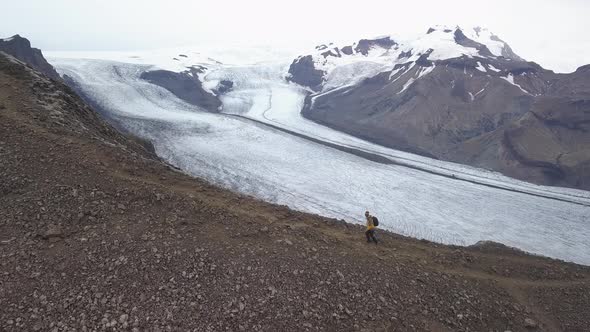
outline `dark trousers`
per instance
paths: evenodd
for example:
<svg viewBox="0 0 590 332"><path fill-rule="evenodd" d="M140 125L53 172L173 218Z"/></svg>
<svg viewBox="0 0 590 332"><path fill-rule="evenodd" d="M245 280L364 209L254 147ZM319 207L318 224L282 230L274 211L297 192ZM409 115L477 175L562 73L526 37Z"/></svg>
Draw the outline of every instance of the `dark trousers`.
<svg viewBox="0 0 590 332"><path fill-rule="evenodd" d="M375 230L373 229L369 230L368 229L365 233L367 240L367 242L371 242L371 240L375 242L376 243L378 242L376 237L375 236Z"/></svg>

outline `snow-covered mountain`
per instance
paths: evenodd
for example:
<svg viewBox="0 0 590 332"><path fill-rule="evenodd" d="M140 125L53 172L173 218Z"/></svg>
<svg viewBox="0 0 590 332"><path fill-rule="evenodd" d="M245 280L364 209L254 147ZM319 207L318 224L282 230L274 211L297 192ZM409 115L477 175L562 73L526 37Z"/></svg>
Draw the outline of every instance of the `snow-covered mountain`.
<svg viewBox="0 0 590 332"><path fill-rule="evenodd" d="M392 36L385 36L372 39L362 39L348 46L321 45L317 46L312 54L301 56L293 62L289 71L291 80L316 90L325 91L346 85L352 85L382 72L401 69L404 64L412 63L417 64L429 64L435 61L464 57L477 57L523 61L512 50L510 46L486 29L478 27L464 30L458 27L451 29L446 27L439 26L429 29L425 34L417 38L408 40ZM477 68L484 70L500 71L493 66L486 68L481 65Z"/></svg>
<svg viewBox="0 0 590 332"><path fill-rule="evenodd" d="M309 54L296 58L290 66L288 79L311 90L302 112L307 118L339 130L397 149L500 171L511 176L539 183L590 188L590 127L590 76L586 66L571 74L556 74L532 62L527 62L514 53L508 44L487 30L480 28L470 29L435 27L416 39L405 40L389 36L362 40L344 47L320 45Z"/></svg>

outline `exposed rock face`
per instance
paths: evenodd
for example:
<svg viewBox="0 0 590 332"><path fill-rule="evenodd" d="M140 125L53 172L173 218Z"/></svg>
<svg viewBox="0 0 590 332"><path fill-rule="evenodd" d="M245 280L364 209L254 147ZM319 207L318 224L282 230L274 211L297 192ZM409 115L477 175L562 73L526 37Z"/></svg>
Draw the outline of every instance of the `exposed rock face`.
<svg viewBox="0 0 590 332"><path fill-rule="evenodd" d="M372 39L361 39L355 48L355 51L360 53L364 55L367 55L372 46L379 46L383 48L388 49L397 44L396 42L389 37L382 37L384 38Z"/></svg>
<svg viewBox="0 0 590 332"><path fill-rule="evenodd" d="M416 66L398 77L383 81L388 75L376 76L348 90L318 97L302 111L304 116L319 122L390 147L496 170L521 179L543 184L590 188L590 80L582 74L557 75L547 71L529 71L535 68L524 63L515 71L522 71L518 77L511 76L509 68L495 76L485 75L472 67L471 59L438 64L431 73L402 90L410 78L420 75L420 67ZM512 77L523 90L507 82L505 77ZM567 91L578 91L576 96L563 95ZM456 68L462 63L463 69ZM469 74L462 74L465 69Z"/></svg>
<svg viewBox="0 0 590 332"><path fill-rule="evenodd" d="M403 51L399 54L398 59L406 58L410 58L408 57L412 56L412 52L410 51L403 52Z"/></svg>
<svg viewBox="0 0 590 332"><path fill-rule="evenodd" d="M180 73L163 70L158 70L148 71L141 74L140 78L167 89L179 98L191 104L202 107L212 112L219 112L221 105L220 100L214 95L204 90L202 84L197 75L201 70L197 68L191 68L190 70Z"/></svg>
<svg viewBox="0 0 590 332"><path fill-rule="evenodd" d="M416 65L423 67L428 67L433 66L433 62L427 59L432 52L432 49L430 49L430 50L423 54L415 61Z"/></svg>
<svg viewBox="0 0 590 332"><path fill-rule="evenodd" d="M297 83L301 85L310 87L311 89L315 90L319 89L319 87L323 82L324 72L315 68L312 55L308 55L297 58L290 66L289 71L290 75L287 80Z"/></svg>
<svg viewBox="0 0 590 332"><path fill-rule="evenodd" d="M487 46L467 38L461 29L456 29L454 33L454 39L456 43L462 46L469 47L477 49L482 56L493 56L493 55L487 47Z"/></svg>
<svg viewBox="0 0 590 332"><path fill-rule="evenodd" d="M40 50L36 48L32 48L29 40L18 35L4 39L0 38L0 51L6 53L27 64L51 78L58 80L61 78L55 70L46 60Z"/></svg>
<svg viewBox="0 0 590 332"><path fill-rule="evenodd" d="M487 46L467 37L460 28L449 33L457 45L477 51L477 55L433 59L432 55L437 50L429 49L413 56L412 50L401 49L390 55L397 63L393 68L365 78L342 89L332 85L327 89L319 86L320 93L311 95L301 112L305 117L331 127L386 146L411 152L499 171L510 176L536 183L590 189L590 65L581 67L572 74L556 74L543 68L536 63L523 61L504 43L500 56L497 43L494 55ZM442 32L432 29L429 34ZM492 35L493 42L500 39Z"/></svg>
<svg viewBox="0 0 590 332"><path fill-rule="evenodd" d="M449 157L457 161L498 170L515 177L538 183L573 187L585 189L590 188L590 75L579 68L575 73L558 75L548 72L542 72L542 76L547 83L536 95L530 97L532 102L528 112L508 123L492 133L463 142L449 151ZM520 77L540 75L540 71L532 74L521 74ZM540 86L541 82L532 82L531 86Z"/></svg>
<svg viewBox="0 0 590 332"><path fill-rule="evenodd" d="M233 86L233 82L228 80L221 80L215 90L216 93L219 94L224 94L232 90Z"/></svg>
<svg viewBox="0 0 590 332"><path fill-rule="evenodd" d="M352 47L353 46L346 46L342 48L342 53L346 54L347 55L352 55L353 52Z"/></svg>
<svg viewBox="0 0 590 332"><path fill-rule="evenodd" d="M339 49L338 48L334 48L334 49L326 51L326 52L321 53L322 56L327 57L331 56L336 57L341 57L341 54Z"/></svg>

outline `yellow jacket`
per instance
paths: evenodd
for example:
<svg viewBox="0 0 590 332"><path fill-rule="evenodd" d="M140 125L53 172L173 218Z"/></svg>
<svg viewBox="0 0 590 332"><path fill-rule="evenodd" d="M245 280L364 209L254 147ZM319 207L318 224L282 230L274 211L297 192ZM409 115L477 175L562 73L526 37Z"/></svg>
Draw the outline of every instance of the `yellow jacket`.
<svg viewBox="0 0 590 332"><path fill-rule="evenodd" d="M377 226L374 226L373 221L373 217L374 216L370 215L366 217L366 222L367 230L371 230L375 228Z"/></svg>

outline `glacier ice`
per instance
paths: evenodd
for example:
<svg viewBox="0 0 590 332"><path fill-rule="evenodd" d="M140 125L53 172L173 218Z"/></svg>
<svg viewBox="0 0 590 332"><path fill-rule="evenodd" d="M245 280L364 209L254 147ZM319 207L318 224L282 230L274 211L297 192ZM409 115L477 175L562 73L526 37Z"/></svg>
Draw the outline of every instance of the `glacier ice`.
<svg viewBox="0 0 590 332"><path fill-rule="evenodd" d="M288 63L266 63L214 67L206 73L204 80L231 79L235 89L222 97L226 114L211 114L181 101L165 90L139 79L140 73L148 68L149 64L51 57L50 61L60 73L69 75L102 107L134 133L149 139L154 143L158 155L186 172L227 188L299 210L362 223L363 212L368 209L380 218L382 227L403 234L444 243L466 245L482 240L492 240L530 252L590 265L590 193L577 190L539 186L511 179L496 173L456 164L434 160L382 147L330 129L304 119L299 113L306 91L282 79ZM381 155L396 161L402 165L380 164L261 124L267 123L325 141ZM431 172L455 176L455 178L436 175Z"/></svg>

